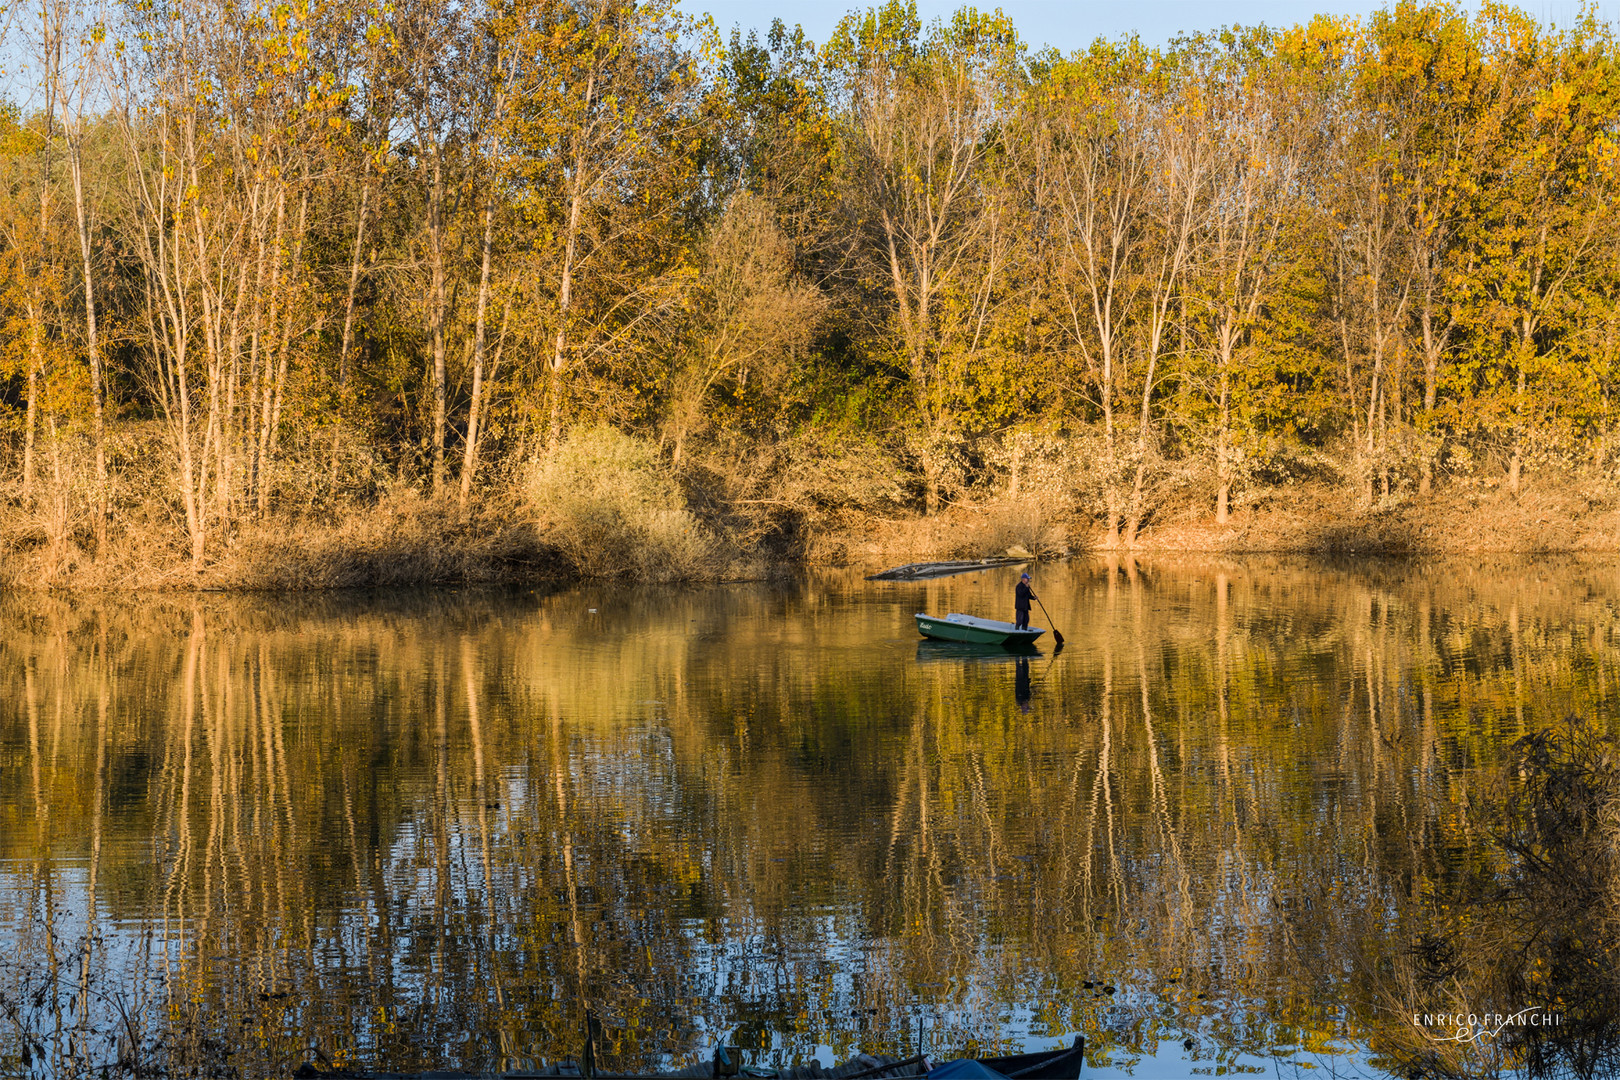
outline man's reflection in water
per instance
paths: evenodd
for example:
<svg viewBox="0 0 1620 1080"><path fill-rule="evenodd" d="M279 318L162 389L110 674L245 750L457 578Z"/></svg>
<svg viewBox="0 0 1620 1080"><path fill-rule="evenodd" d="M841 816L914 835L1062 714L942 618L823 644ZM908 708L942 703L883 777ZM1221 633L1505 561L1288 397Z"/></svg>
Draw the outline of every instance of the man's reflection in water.
<svg viewBox="0 0 1620 1080"><path fill-rule="evenodd" d="M1032 693L1030 677L1030 666L1029 659L1024 656L1018 656L1015 662L1015 700L1021 712L1026 714L1030 712Z"/></svg>

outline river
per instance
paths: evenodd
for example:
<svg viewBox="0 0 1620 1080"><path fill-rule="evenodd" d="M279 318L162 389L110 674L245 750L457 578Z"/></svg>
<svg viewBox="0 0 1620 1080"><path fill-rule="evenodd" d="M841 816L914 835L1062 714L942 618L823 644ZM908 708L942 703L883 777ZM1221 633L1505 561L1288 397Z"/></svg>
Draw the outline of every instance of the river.
<svg viewBox="0 0 1620 1080"><path fill-rule="evenodd" d="M7 595L0 655L0 1070L66 1074L119 1058L224 1066L255 1076L313 1060L379 1068L521 1068L578 1054L585 1006L602 1018L602 1065L634 1070L692 1062L724 1037L762 1065L869 1052L957 1054L1054 1046L1085 1033L1097 1075L1220 1075L1322 1063L1377 1073L1379 1026L1406 1023L1379 975L1402 950L1405 913L1497 856L1473 809L1473 784L1518 736L1570 714L1616 717L1620 573L1611 563L1499 557L1422 564L1193 557L1041 565L1034 586L1067 644L1021 661L920 645L911 615L962 611L1010 620L1015 569L897 585L832 571L789 582L686 589L451 590L286 597Z"/></svg>

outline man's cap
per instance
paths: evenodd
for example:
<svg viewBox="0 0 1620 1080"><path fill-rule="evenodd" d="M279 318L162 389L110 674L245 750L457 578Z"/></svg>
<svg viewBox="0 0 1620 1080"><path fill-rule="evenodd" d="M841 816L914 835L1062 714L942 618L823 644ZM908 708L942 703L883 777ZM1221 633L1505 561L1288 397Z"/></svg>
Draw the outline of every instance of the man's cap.
<svg viewBox="0 0 1620 1080"><path fill-rule="evenodd" d="M1021 580L1030 580L1030 574L1026 571L1021 574Z"/></svg>

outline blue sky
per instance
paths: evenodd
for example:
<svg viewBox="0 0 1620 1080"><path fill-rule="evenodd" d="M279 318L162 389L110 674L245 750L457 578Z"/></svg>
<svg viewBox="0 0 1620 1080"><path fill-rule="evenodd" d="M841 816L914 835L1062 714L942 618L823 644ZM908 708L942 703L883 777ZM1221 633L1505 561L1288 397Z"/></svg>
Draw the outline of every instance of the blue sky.
<svg viewBox="0 0 1620 1080"><path fill-rule="evenodd" d="M1163 44L1178 32L1201 30L1234 23L1285 26L1302 21L1315 13L1364 14L1386 5L1370 0L1322 0L1318 3L1289 3L1282 0L1227 0L1223 4L1188 0L1082 0L1074 3L1034 0L977 0L974 6L989 10L998 6L1011 17L1027 43L1035 47L1051 45L1066 53L1082 47L1099 36L1114 38L1136 31L1149 44ZM871 5L850 0L775 0L766 4L753 0L681 0L688 13L709 12L727 35L732 25L759 30L762 39L773 18L780 18L789 25L800 24L812 40L823 43L844 12ZM1546 22L1567 23L1580 11L1576 0L1518 0L1518 5ZM923 22L951 14L962 2L917 0ZM1620 9L1620 0L1611 0L1599 6L1600 15L1612 20ZM1476 10L1478 2L1466 2L1465 7Z"/></svg>
<svg viewBox="0 0 1620 1080"><path fill-rule="evenodd" d="M1162 45L1177 33L1233 24L1284 26L1299 22L1316 13L1364 15L1387 5L1381 0L1308 0L1302 4L1281 0L1226 0L1220 4L1187 0L1081 0L1071 3L1045 0L973 0L982 10L999 7L1011 17L1027 43L1035 48L1050 45L1066 53L1085 46L1098 36L1115 38L1136 32L1149 44ZM680 0L688 13L709 12L727 38L733 25L765 35L773 18L802 26L813 41L824 42L839 19L848 11L883 2L874 0ZM0 92L25 103L31 98L31 79L14 40L0 39ZM1579 0L1512 0L1545 23L1568 24L1580 11ZM924 23L949 15L967 0L916 0ZM1620 17L1620 0L1603 0L1597 6L1600 17L1613 21ZM1477 9L1479 0L1460 0L1467 10ZM28 7L12 12L13 18L28 18Z"/></svg>

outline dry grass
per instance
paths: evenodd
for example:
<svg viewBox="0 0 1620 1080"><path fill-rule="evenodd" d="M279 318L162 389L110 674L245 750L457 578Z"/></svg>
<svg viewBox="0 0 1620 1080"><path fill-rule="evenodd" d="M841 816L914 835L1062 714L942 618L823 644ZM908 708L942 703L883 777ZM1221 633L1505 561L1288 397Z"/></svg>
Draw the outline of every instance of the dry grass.
<svg viewBox="0 0 1620 1080"><path fill-rule="evenodd" d="M974 558L1024 553L1039 557L1059 557L1073 554L1084 546L1071 509L1061 500L1037 497L1003 499L976 505L957 505L932 518L921 517L873 521L858 535L825 538L823 556L864 564L906 559L916 560Z"/></svg>
<svg viewBox="0 0 1620 1080"><path fill-rule="evenodd" d="M96 558L90 537L80 532L64 543L54 543L15 502L0 514L0 584L13 587L119 590L184 590L207 589L300 590L497 581L539 576L563 576L566 567L540 540L534 527L508 503L488 500L463 514L454 501L428 499L409 489L335 515L278 515L263 521L247 521L215 541L202 572L194 570L182 530L168 519L161 502L122 508L106 550Z"/></svg>
<svg viewBox="0 0 1620 1080"><path fill-rule="evenodd" d="M464 510L453 502L426 497L407 485L388 482L381 465L354 432L339 427L289 434L287 454L273 483L277 510L265 519L242 507L230 524L211 519L204 567L193 566L183 512L173 480L174 454L160 425L124 424L109 441L109 523L105 543L97 544L93 507L96 501L93 457L82 435L47 442L32 491L15 482L0 488L0 586L51 589L140 590L246 589L289 590L486 581L541 575L561 576L566 571L509 497L496 492Z"/></svg>
<svg viewBox="0 0 1620 1080"><path fill-rule="evenodd" d="M353 514L331 524L307 522L300 528L257 527L244 533L210 573L216 580L235 588L285 590L489 582L556 571L559 562L541 543L532 524L523 520L508 503L483 503L464 518L454 501L424 499L412 491L383 500L368 512Z"/></svg>
<svg viewBox="0 0 1620 1080"><path fill-rule="evenodd" d="M533 464L511 490L488 491L467 510L382 480L377 464L354 453L338 454L341 432L324 436L329 467L315 480L286 488L281 511L267 520L245 519L210 535L207 566L194 570L160 443L150 438L121 447L109 542L97 551L83 448L65 440L60 449L64 484L43 477L32 495L0 490L0 586L127 590L255 589L288 590L572 577L673 582L760 578L771 564L891 565L898 561L984 557L1017 551L1048 558L1105 546L1097 493L1080 483L1086 472L1045 444L1019 442L1007 462L992 461L993 485L1006 492L1017 477L1019 498L977 488L933 518L915 513L921 495L905 462L878 443L822 432L786 436L772 443L695 446L684 471L674 476L656 445L606 428L577 430L555 453ZM1158 509L1134 544L1134 550L1375 556L1476 552L1613 551L1620 543L1620 517L1612 484L1602 478L1534 474L1518 497L1489 482L1459 477L1432 495L1405 494L1368 508L1342 483L1324 479L1249 490L1226 525L1215 525L1207 493L1188 488Z"/></svg>

